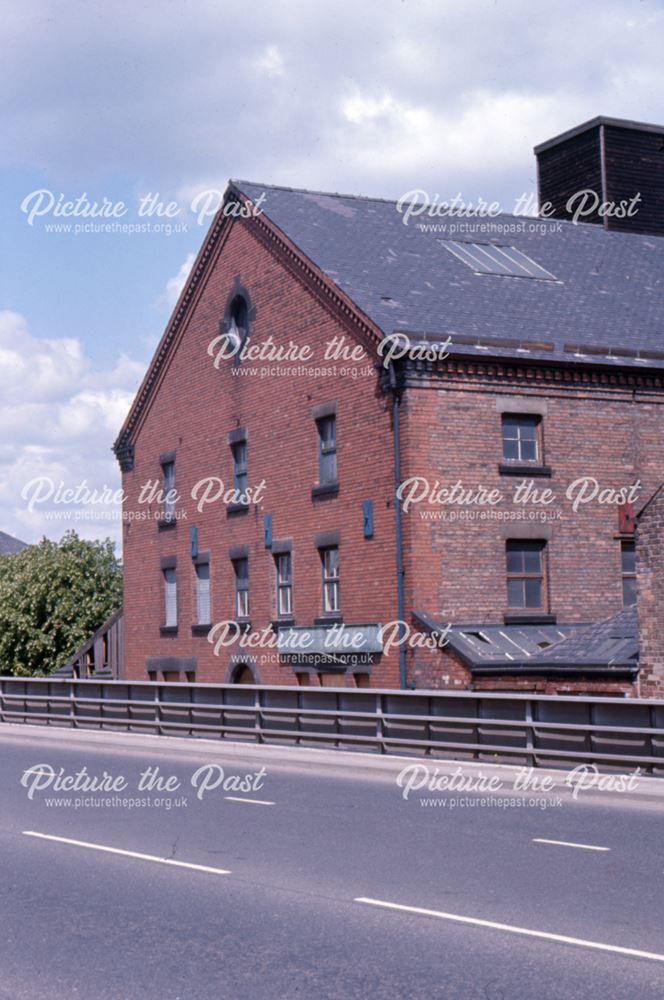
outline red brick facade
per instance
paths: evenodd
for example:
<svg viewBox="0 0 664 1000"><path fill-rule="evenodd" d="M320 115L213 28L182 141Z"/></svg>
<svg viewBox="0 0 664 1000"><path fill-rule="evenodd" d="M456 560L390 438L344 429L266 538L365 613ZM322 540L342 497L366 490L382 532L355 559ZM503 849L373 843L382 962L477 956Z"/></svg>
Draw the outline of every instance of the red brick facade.
<svg viewBox="0 0 664 1000"><path fill-rule="evenodd" d="M393 622L398 618L396 564L392 398L376 365L375 344L382 334L263 220L250 219L215 225L194 269L194 280L184 295L120 440L133 447L133 467L124 473L127 519L124 532L126 676L175 678L191 673L199 682L247 679L237 666L248 665L255 680L266 683L321 683L391 687L400 684L398 650L341 673L295 668L274 650L230 648L217 657L205 634L192 634L196 616L196 581L189 529L197 528L198 549L210 553L212 622L234 619L233 552L245 551L249 561L251 632L267 629L277 616L275 559L264 539L264 514L270 514L273 540L291 540L295 623L312 627L322 614L321 558L316 544L322 533L339 533L341 609L346 625ZM473 504L451 507L420 502L403 515L405 619L414 630L413 612L424 611L443 623L502 623L507 612L505 546L509 538L546 540L546 613L560 623L593 622L622 608L621 543L617 504L592 502L575 512L564 491L578 477L594 477L602 487L618 490L640 481L644 501L664 478L663 376L582 366L447 359L427 374L408 375L400 395L402 480L421 475L433 483L500 490L506 496L486 518ZM534 488L552 490L557 499L546 508L529 504L521 521L504 516L518 509L508 498L522 478L502 473L501 414L526 412L541 417L544 474L533 478ZM306 371L297 361L221 363L217 369L207 351L238 280L250 298L252 342L309 345L314 355ZM230 433L246 428L249 486L266 481L261 501L231 515L221 500L199 513L189 491L201 479L217 475L232 487ZM407 682L418 687L468 687L472 674L454 655L406 646ZM336 405L339 492L311 495L318 481L317 408ZM505 676L476 683L479 688L632 693L628 683ZM139 493L148 481L161 482L160 456L175 452L178 521L175 527L159 530L160 502L139 503ZM164 564L174 565L177 579L177 630L164 633ZM368 354L363 361L324 359L325 347L335 337L343 337L349 350L361 344ZM373 534L365 538L362 503L372 501ZM656 653L654 671L664 670Z"/></svg>
<svg viewBox="0 0 664 1000"><path fill-rule="evenodd" d="M640 648L639 696L664 698L664 487L662 485L638 517L637 540L638 605Z"/></svg>
<svg viewBox="0 0 664 1000"><path fill-rule="evenodd" d="M247 224L237 222L227 229L216 260L207 270L135 436L133 470L124 473L125 510L159 515L161 504L139 504L139 492L147 481L161 481L160 454L176 452L176 487L179 494L177 527L163 531L153 519L127 521L124 534L126 676L146 677L146 658L196 658L197 681L230 680L234 664L249 662L256 678L265 683L296 683L295 672L268 649L226 651L218 658L204 635L191 635L195 614L195 573L190 552L190 527L198 528L198 549L210 551L212 622L234 618L234 577L229 548L248 545L251 624L254 631L267 627L276 617L275 560L264 544L263 514L270 513L274 539L291 539L295 622L311 625L321 613L321 564L314 540L323 531L340 531L341 599L345 623L381 622L396 619L395 553L391 423L389 400L377 393L375 372L355 378L331 375L332 362L323 360L326 342L343 335L351 347L369 340L356 323L315 294L315 282L264 246ZM216 334L236 274L249 291L255 312L251 339L311 345L322 373L284 375L265 364L266 377L245 372L250 363L222 362L217 370L206 349ZM214 475L232 487L232 458L227 435L239 426L247 428L249 485L265 480L264 501L230 517L221 500L199 513L189 494L194 483ZM318 478L318 438L314 416L315 407L334 401L337 407L339 495L311 497ZM177 557L178 634L163 636L164 602L161 558ZM372 681L384 686L398 685L397 656L383 657ZM363 538L363 500L373 500L373 539ZM358 668L361 684L368 669ZM279 368L300 367L285 361ZM351 367L366 369L369 361Z"/></svg>

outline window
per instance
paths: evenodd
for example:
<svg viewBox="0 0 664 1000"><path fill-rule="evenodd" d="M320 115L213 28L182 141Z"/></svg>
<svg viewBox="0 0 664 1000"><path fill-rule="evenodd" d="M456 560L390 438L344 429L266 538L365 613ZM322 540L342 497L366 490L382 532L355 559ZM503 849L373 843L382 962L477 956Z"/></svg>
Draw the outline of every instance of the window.
<svg viewBox="0 0 664 1000"><path fill-rule="evenodd" d="M329 547L321 550L321 554L323 578L323 611L327 614L338 613L340 609L339 551L338 547Z"/></svg>
<svg viewBox="0 0 664 1000"><path fill-rule="evenodd" d="M201 563L196 565L195 569L196 573L196 588L197 618L198 624L206 625L210 624L211 620L210 581L210 568L209 563Z"/></svg>
<svg viewBox="0 0 664 1000"><path fill-rule="evenodd" d="M321 484L334 483L337 479L336 429L336 415L330 415L320 418L317 422L319 437L319 480Z"/></svg>
<svg viewBox="0 0 664 1000"><path fill-rule="evenodd" d="M174 568L163 569L165 593L165 627L177 627L177 600L176 569Z"/></svg>
<svg viewBox="0 0 664 1000"><path fill-rule="evenodd" d="M537 416L510 414L504 414L502 420L503 458L508 461L535 462L541 460L541 418Z"/></svg>
<svg viewBox="0 0 664 1000"><path fill-rule="evenodd" d="M240 558L233 560L233 566L235 574L235 587L236 593L235 610L237 619L245 619L249 617L249 581L248 558Z"/></svg>
<svg viewBox="0 0 664 1000"><path fill-rule="evenodd" d="M230 313L231 325L234 325L239 335L241 340L244 340L248 329L248 310L246 301L242 295L236 295L231 304Z"/></svg>
<svg viewBox="0 0 664 1000"><path fill-rule="evenodd" d="M456 241L441 241L446 250L465 264L477 274L506 276L544 280L556 280L555 276L540 266L515 247L486 243L482 244Z"/></svg>
<svg viewBox="0 0 664 1000"><path fill-rule="evenodd" d="M231 683L240 685L255 684L256 682L254 674L250 666L245 663L240 663L235 668L231 676Z"/></svg>
<svg viewBox="0 0 664 1000"><path fill-rule="evenodd" d="M632 541L621 541L621 548L622 577L623 605L626 607L635 604L637 595L636 588L636 560L635 543Z"/></svg>
<svg viewBox="0 0 664 1000"><path fill-rule="evenodd" d="M506 543L508 608L539 610L544 609L545 589L544 558L545 542L539 541L512 540Z"/></svg>
<svg viewBox="0 0 664 1000"><path fill-rule="evenodd" d="M164 520L170 521L175 519L176 501L175 478L175 463L173 460L162 463L163 479L164 511Z"/></svg>
<svg viewBox="0 0 664 1000"><path fill-rule="evenodd" d="M237 502L242 503L247 503L247 445L246 441L240 441L231 445L233 460L234 488L237 492Z"/></svg>
<svg viewBox="0 0 664 1000"><path fill-rule="evenodd" d="M291 553L278 554L275 558L277 575L277 611L278 617L290 617L293 613L292 584L292 574Z"/></svg>

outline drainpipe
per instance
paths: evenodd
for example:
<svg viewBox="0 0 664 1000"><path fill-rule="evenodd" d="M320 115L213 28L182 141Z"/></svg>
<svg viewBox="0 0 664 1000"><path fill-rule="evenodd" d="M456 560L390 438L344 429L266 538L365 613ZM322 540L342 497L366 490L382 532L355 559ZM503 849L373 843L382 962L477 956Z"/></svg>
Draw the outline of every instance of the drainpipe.
<svg viewBox="0 0 664 1000"><path fill-rule="evenodd" d="M399 672L401 689L407 689L406 673L405 622L404 575L401 511L401 501L397 491L401 483L400 421L400 395L397 385L397 378L394 363L391 363L389 369L389 382L393 400L392 405L392 419L394 462L395 504L395 530L398 610L399 628Z"/></svg>

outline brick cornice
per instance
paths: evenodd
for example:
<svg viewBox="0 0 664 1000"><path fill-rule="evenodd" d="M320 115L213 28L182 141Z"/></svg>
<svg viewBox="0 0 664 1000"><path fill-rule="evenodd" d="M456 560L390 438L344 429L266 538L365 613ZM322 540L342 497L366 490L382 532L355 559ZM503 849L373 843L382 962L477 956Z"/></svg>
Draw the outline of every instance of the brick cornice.
<svg viewBox="0 0 664 1000"><path fill-rule="evenodd" d="M408 365L403 374L404 382L407 387L423 387L438 388L441 383L474 381L488 383L498 390L506 385L576 388L598 387L613 390L641 390L657 392L664 390L664 372L642 371L629 368L606 369L590 366L518 361L514 362L510 359L481 359L458 357L451 357L437 363L415 362Z"/></svg>

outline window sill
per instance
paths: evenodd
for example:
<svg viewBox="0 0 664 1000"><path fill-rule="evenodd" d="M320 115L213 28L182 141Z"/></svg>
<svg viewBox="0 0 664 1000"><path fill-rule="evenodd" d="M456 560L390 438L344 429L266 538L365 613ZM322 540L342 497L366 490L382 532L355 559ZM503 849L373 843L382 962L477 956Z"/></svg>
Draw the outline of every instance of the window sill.
<svg viewBox="0 0 664 1000"><path fill-rule="evenodd" d="M526 477L546 477L548 478L552 476L552 471L551 467L544 465L530 465L526 463L507 463L499 463L498 469L500 475Z"/></svg>
<svg viewBox="0 0 664 1000"><path fill-rule="evenodd" d="M249 509L249 504L241 503L234 503L226 506L226 511L227 517L231 517L242 514L246 514Z"/></svg>
<svg viewBox="0 0 664 1000"><path fill-rule="evenodd" d="M158 522L158 531L165 531L170 530L176 528L177 524L177 520L174 516L169 518L160 518Z"/></svg>
<svg viewBox="0 0 664 1000"><path fill-rule="evenodd" d="M339 492L339 481L334 481L334 482L319 484L313 487L312 486L311 495L312 500L320 497L331 496L336 496Z"/></svg>
<svg viewBox="0 0 664 1000"><path fill-rule="evenodd" d="M178 625L172 626L163 625L159 627L161 636L173 636L177 635L178 631Z"/></svg>
<svg viewBox="0 0 664 1000"><path fill-rule="evenodd" d="M516 609L509 612L504 613L503 618L504 624L509 625L526 624L539 625L555 625L557 622L557 615L539 611L517 611Z"/></svg>
<svg viewBox="0 0 664 1000"><path fill-rule="evenodd" d="M336 613L325 614L314 619L314 626L317 627L343 623L343 617L340 612Z"/></svg>
<svg viewBox="0 0 664 1000"><path fill-rule="evenodd" d="M235 618L234 623L240 628L241 632L249 632L251 629L251 620L248 618Z"/></svg>
<svg viewBox="0 0 664 1000"><path fill-rule="evenodd" d="M271 622L271 626L274 632L278 632L282 628L288 628L296 625L295 617L289 616L276 619Z"/></svg>
<svg viewBox="0 0 664 1000"><path fill-rule="evenodd" d="M207 636L207 635L212 627L212 623L206 624L197 623L191 625L191 632L192 636Z"/></svg>

